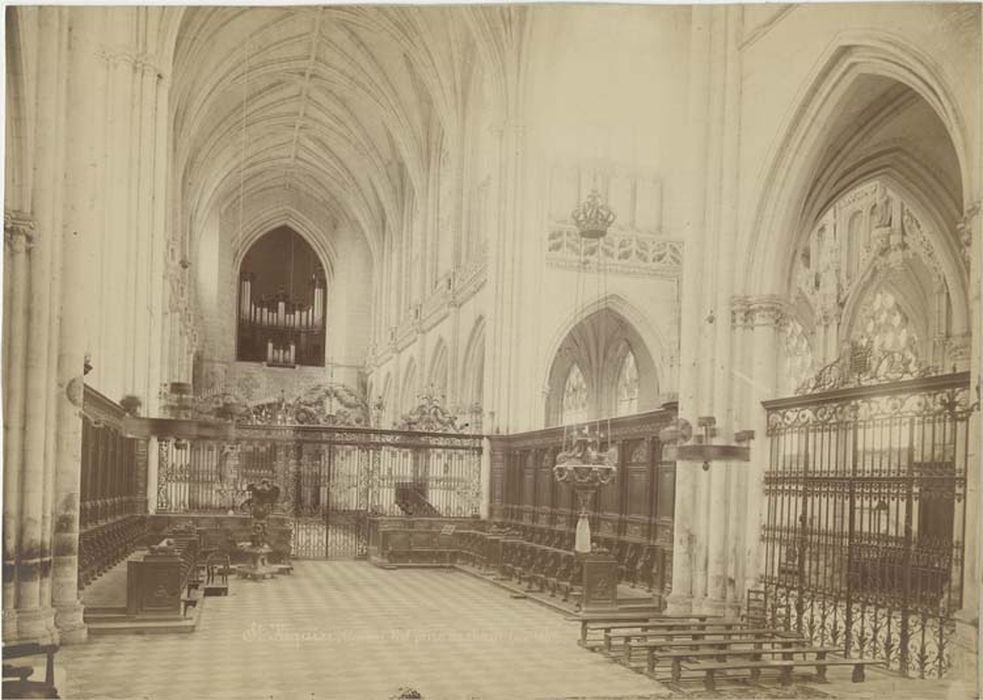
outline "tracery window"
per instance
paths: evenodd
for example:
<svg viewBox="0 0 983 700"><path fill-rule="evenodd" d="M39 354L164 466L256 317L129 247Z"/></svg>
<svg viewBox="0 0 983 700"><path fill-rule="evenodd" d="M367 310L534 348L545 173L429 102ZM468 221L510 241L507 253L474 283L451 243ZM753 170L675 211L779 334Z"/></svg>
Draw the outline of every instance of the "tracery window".
<svg viewBox="0 0 983 700"><path fill-rule="evenodd" d="M794 391L815 374L816 370L814 358L810 344L804 328L798 320L792 318L785 328L785 376L788 382L787 391Z"/></svg>
<svg viewBox="0 0 983 700"><path fill-rule="evenodd" d="M856 326L854 334L855 339L868 342L871 350L874 354L885 353L900 353L913 361L917 361L919 356L917 335L911 327L908 317L898 304L893 294L885 290L879 290Z"/></svg>
<svg viewBox="0 0 983 700"><path fill-rule="evenodd" d="M565 425L587 421L588 417L589 392L581 370L577 364L572 364L568 374L564 386L562 405L561 423Z"/></svg>
<svg viewBox="0 0 983 700"><path fill-rule="evenodd" d="M637 413L639 388L639 378L634 354L628 349L621 363L616 386L616 401L615 412L616 416L625 416Z"/></svg>

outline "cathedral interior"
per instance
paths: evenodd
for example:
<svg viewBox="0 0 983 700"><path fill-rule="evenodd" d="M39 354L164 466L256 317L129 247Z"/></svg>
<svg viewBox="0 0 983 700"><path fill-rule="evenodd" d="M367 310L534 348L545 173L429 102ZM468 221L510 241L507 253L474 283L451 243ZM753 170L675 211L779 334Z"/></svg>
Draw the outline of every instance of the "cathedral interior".
<svg viewBox="0 0 983 700"><path fill-rule="evenodd" d="M982 106L981 5L883 2L867 4L648 5L6 6L3 311L3 694L8 697L119 698L306 698L978 697Z"/></svg>

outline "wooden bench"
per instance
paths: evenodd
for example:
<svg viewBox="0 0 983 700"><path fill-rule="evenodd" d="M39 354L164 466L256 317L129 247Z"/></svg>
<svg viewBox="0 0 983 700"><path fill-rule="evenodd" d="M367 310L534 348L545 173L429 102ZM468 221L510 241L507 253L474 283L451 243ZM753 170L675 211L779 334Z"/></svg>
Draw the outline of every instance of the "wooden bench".
<svg viewBox="0 0 983 700"><path fill-rule="evenodd" d="M696 622L704 622L713 617L705 615L670 615L645 611L620 611L622 612L598 613L585 613L576 618L572 618L580 621L581 627L580 646L586 646L589 631L600 630L605 631L617 628L623 625L630 627L650 622L671 621L683 622L689 620Z"/></svg>
<svg viewBox="0 0 983 700"><path fill-rule="evenodd" d="M717 653L732 651L756 651L774 648L783 649L808 646L810 641L801 637L766 638L753 637L745 638L698 640L649 640L633 644L636 649L645 649L647 658L646 667L648 672L654 672L657 659L676 652L711 650Z"/></svg>
<svg viewBox="0 0 983 700"><path fill-rule="evenodd" d="M865 681L865 667L869 665L884 665L885 661L875 660L836 658L815 659L760 661L747 660L704 663L691 663L682 665L681 669L690 672L700 672L704 674L704 687L710 691L716 690L716 675L719 671L736 670L751 670L750 679L756 682L760 677L761 670L776 668L780 670L780 684L784 686L790 685L792 681L792 670L797 667L816 667L818 679L826 681L826 668L830 666L853 666L852 679L855 683Z"/></svg>
<svg viewBox="0 0 983 700"><path fill-rule="evenodd" d="M810 644L810 640L800 637L776 635L775 630L767 629L750 629L722 632L711 632L712 637L691 638L692 632L685 632L680 635L672 632L667 636L630 641L621 650L620 661L629 666L633 660L632 652L644 650L647 657L653 654L653 650L664 650L671 647L715 649L742 648L750 644L752 648L763 648L767 646L783 645L787 647Z"/></svg>
<svg viewBox="0 0 983 700"><path fill-rule="evenodd" d="M55 698L60 697L54 684L54 656L59 647L54 644L42 645L35 642L18 644L4 644L2 651L3 660L2 669L2 697L32 697ZM6 660L42 655L46 657L45 677L43 681L33 681L28 679L34 674L34 666L6 664Z"/></svg>
<svg viewBox="0 0 983 700"><path fill-rule="evenodd" d="M750 670L750 680L757 681L760 677L760 672L764 669L778 669L780 673L780 684L784 686L791 685L793 663L785 660L773 661L760 661L744 660L740 661L717 662L709 664L689 664L683 667L687 671L699 671L704 673L704 687L710 691L716 690L716 674L721 671L736 670Z"/></svg>
<svg viewBox="0 0 983 700"><path fill-rule="evenodd" d="M828 654L840 651L838 647L794 646L790 647L747 649L729 649L669 650L659 656L670 660L670 676L673 681L681 680L683 662L707 659L713 661L726 662L735 658L745 658L751 661L761 661L764 656L780 656L782 660L794 660L794 655L813 655L816 661L825 661ZM817 664L817 674L821 678L825 678L825 666ZM647 670L650 675L654 674L654 667Z"/></svg>
<svg viewBox="0 0 983 700"><path fill-rule="evenodd" d="M729 629L675 629L653 630L638 632L606 632L604 638L604 649L606 653L612 653L614 646L612 642L615 639L623 639L624 643L620 647L626 657L630 657L631 650L635 642L645 642L651 639L678 640L684 639L695 640L708 640L713 641L735 639L747 639L753 641L757 639L766 639L770 637L779 637L785 632L771 628L742 628L738 627Z"/></svg>
<svg viewBox="0 0 983 700"><path fill-rule="evenodd" d="M711 619L707 620L669 619L652 618L639 624L627 622L603 626L604 645L605 651L611 651L615 639L645 638L657 635L662 636L662 632L684 632L689 631L695 634L718 631L730 631L741 627L743 623L738 619Z"/></svg>

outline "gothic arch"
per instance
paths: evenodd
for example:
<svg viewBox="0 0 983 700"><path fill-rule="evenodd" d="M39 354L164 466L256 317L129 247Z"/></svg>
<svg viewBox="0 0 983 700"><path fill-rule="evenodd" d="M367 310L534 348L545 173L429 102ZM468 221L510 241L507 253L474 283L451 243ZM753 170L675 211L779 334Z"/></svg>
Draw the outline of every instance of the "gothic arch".
<svg viewBox="0 0 983 700"><path fill-rule="evenodd" d="M671 369L674 362L674 356L668 348L662 336L655 328L644 313L618 293L610 293L591 302L575 313L570 315L552 335L536 375L541 378L540 386L548 389L552 365L564 341L577 324L590 315L602 309L608 309L622 318L639 336L639 345L644 347L654 365L659 386L666 387L671 383Z"/></svg>
<svg viewBox="0 0 983 700"><path fill-rule="evenodd" d="M841 321L841 338L846 341L856 335L857 325L866 308L879 290L889 291L894 297L898 306L905 314L917 334L921 360L927 364L931 359L931 343L934 335L946 329L937 327L939 323L945 324L945 319L933 318L933 310L931 304L933 290L924 288L925 280L912 269L888 270L869 266L844 305Z"/></svg>
<svg viewBox="0 0 983 700"><path fill-rule="evenodd" d="M411 357L408 361L402 373L402 381L400 389L398 407L396 414L397 418L403 414L408 412L417 405L417 391L416 364L415 359Z"/></svg>
<svg viewBox="0 0 983 700"><path fill-rule="evenodd" d="M814 168L821 161L823 149L836 134L816 125L828 125L847 95L847 91L863 75L889 78L908 87L928 103L946 129L958 160L962 193L973 191L966 149L965 123L943 76L919 50L895 36L880 32L844 32L832 43L783 130L784 135L773 147L756 211L747 235L749 239L744 247L751 252L751 260L739 284L749 294L784 293L783 282L794 247L788 233L800 230L804 222L800 218L804 203L815 180Z"/></svg>
<svg viewBox="0 0 983 700"><path fill-rule="evenodd" d="M969 291L968 272L957 247L961 244L951 234L956 228L959 215L957 204L944 195L942 186L937 176L916 159L892 149L889 153L880 151L838 179L835 187L828 188L821 199L817 197L810 201L810 208L803 216L804 223L817 220L843 196L871 181L878 180L898 193L920 222L927 225L935 235L926 235L938 268L937 272L943 277L949 290L952 307L952 332L958 334L968 332L970 322L968 305ZM792 251L798 250L803 238L811 234L811 226L807 224L799 228ZM789 278L782 283L789 286L793 266L789 264L785 267Z"/></svg>
<svg viewBox="0 0 983 700"><path fill-rule="evenodd" d="M278 203L253 215L248 215L240 237L235 241L233 256L233 267L238 275L244 257L254 243L267 233L281 226L286 226L292 229L307 242L316 253L328 280L334 277L334 264L339 258L328 231L318 224L317 219L301 207L288 203Z"/></svg>
<svg viewBox="0 0 983 700"><path fill-rule="evenodd" d="M382 410L382 414L381 418L387 425L391 422L394 409L392 372L387 372L381 386L381 390L377 397L369 397L373 400L376 399L381 402Z"/></svg>
<svg viewBox="0 0 983 700"><path fill-rule="evenodd" d="M556 425L562 418L564 389L572 368L575 364L582 374L589 397L588 418L606 417L614 414L617 375L628 348L634 357L639 377L638 411L656 408L658 401L662 374L648 343L632 322L611 305L601 305L593 310L578 314L574 322L566 324L567 332L555 345L544 382L547 392L545 407L546 425Z"/></svg>
<svg viewBox="0 0 983 700"><path fill-rule="evenodd" d="M484 390L485 336L485 318L481 315L475 322L468 338L461 366L461 371L459 387L459 398L464 405L471 406L482 403Z"/></svg>
<svg viewBox="0 0 983 700"><path fill-rule="evenodd" d="M441 401L445 402L447 398L448 382L449 378L448 353L446 344L442 338L438 338L431 355L431 359L427 376L427 392L434 391Z"/></svg>

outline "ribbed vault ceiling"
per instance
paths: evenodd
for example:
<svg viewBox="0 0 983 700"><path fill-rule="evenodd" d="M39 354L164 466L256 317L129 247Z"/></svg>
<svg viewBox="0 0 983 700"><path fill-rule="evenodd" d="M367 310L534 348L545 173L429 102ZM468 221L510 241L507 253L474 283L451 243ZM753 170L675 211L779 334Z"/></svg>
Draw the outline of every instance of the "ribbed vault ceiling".
<svg viewBox="0 0 983 700"><path fill-rule="evenodd" d="M171 99L175 140L175 163L186 225L192 232L215 208L237 206L241 194L246 202L269 190L294 189L326 203L338 220L354 224L368 237L370 247L377 252L385 234L400 231L415 196L426 191L435 153L456 148L476 80L488 80L499 91L522 19L516 8L344 7L197 7L186 10L176 42Z"/></svg>

